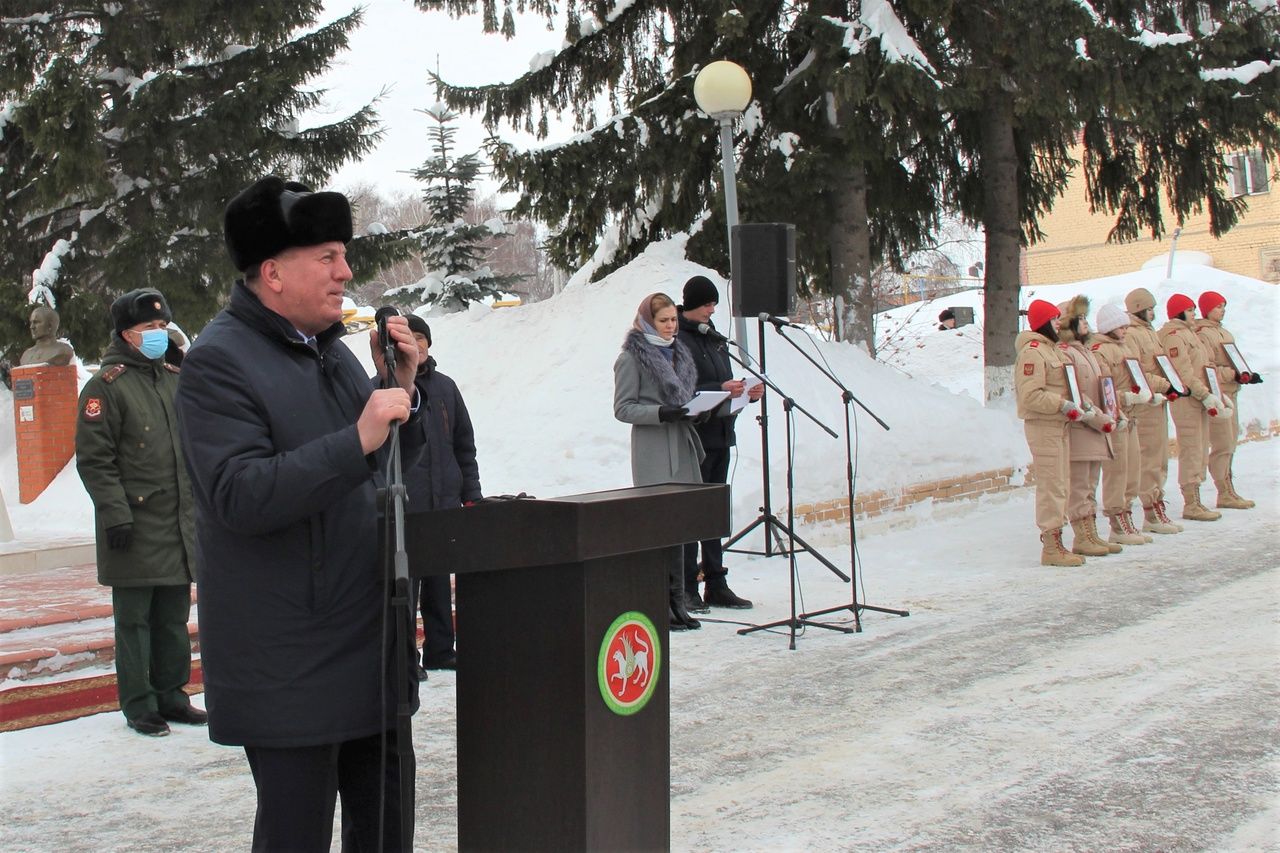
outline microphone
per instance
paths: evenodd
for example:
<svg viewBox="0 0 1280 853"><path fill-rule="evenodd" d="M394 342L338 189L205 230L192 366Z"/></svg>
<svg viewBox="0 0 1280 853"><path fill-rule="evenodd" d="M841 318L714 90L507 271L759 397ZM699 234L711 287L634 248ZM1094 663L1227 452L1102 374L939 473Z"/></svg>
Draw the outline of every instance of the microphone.
<svg viewBox="0 0 1280 853"><path fill-rule="evenodd" d="M758 319L772 324L779 328L788 327L802 329L801 326L784 318L774 316L767 313L759 313Z"/></svg>
<svg viewBox="0 0 1280 853"><path fill-rule="evenodd" d="M730 339L716 330L706 323L699 323L696 329L699 333L708 337L715 341L731 345L740 349L744 349L740 344Z"/></svg>
<svg viewBox="0 0 1280 853"><path fill-rule="evenodd" d="M387 321L389 317L400 316L400 312L397 308L390 306L385 306L378 309L375 313L375 323L377 328L378 342L385 355L389 372L394 370L396 359L395 343L390 336L387 327Z"/></svg>

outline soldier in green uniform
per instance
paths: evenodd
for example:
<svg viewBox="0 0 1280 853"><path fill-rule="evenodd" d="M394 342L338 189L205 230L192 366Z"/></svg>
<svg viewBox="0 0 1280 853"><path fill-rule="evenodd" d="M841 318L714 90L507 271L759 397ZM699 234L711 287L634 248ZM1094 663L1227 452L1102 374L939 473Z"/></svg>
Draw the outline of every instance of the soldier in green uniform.
<svg viewBox="0 0 1280 853"><path fill-rule="evenodd" d="M76 468L95 506L98 581L112 588L118 698L129 727L148 736L168 735L168 721L202 726L206 721L205 712L192 706L183 688L191 678L191 649L188 627L191 584L194 578L193 498L180 444L174 405L179 370L164 360L169 341L166 330L172 315L162 293L153 289L135 289L118 298L110 307L115 331L98 373L86 384L80 396L76 440Z"/></svg>

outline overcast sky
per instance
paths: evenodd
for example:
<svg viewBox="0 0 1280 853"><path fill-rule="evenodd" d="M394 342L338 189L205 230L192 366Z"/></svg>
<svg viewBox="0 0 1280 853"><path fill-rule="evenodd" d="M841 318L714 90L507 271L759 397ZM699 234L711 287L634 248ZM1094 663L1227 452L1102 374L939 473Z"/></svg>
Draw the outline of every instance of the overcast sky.
<svg viewBox="0 0 1280 853"><path fill-rule="evenodd" d="M529 70L529 60L538 53L558 48L563 40L560 27L549 33L540 18L528 16L518 20L516 38L509 41L498 35L484 35L479 15L453 20L443 13L419 12L409 0L365 0L364 24L350 36L350 50L338 55L331 69L314 84L329 91L327 102L310 123L317 124L342 118L376 97L385 87L388 91L377 107L385 135L383 141L360 162L349 164L334 176L334 188L366 181L386 191L418 193L423 188L406 172L421 165L431 153L427 133L432 121L417 111L432 105L436 99L426 74L439 64L442 77L453 84L474 85L511 81ZM486 136L479 118L463 115L456 124L456 140L462 153L478 149ZM322 24L347 14L355 4L345 2L327 2ZM503 129L500 134L522 146L536 144L532 138Z"/></svg>

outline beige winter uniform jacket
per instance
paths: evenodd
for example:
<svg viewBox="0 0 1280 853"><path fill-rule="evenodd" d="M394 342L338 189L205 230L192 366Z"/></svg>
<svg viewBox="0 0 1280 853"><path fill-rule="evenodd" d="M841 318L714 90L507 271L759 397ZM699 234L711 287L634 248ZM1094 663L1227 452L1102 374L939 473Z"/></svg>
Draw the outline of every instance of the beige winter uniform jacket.
<svg viewBox="0 0 1280 853"><path fill-rule="evenodd" d="M1111 378L1115 389L1116 401L1124 418L1131 419L1133 411L1140 406L1124 404L1124 394L1131 390L1131 379L1124 359L1136 356L1128 352L1123 342L1107 335L1091 334L1087 340L1087 346L1098 362L1102 372L1102 376Z"/></svg>
<svg viewBox="0 0 1280 853"><path fill-rule="evenodd" d="M1137 358L1154 395L1165 395L1170 389L1170 385L1155 362L1156 355L1164 354L1159 338L1151 324L1131 314L1129 330L1126 334L1125 346L1131 357Z"/></svg>
<svg viewBox="0 0 1280 853"><path fill-rule="evenodd" d="M1197 336L1208 350L1210 362L1215 366L1223 392L1234 399L1240 386L1236 372L1232 366L1223 345L1235 342L1232 334L1219 322L1202 318L1195 323Z"/></svg>
<svg viewBox="0 0 1280 853"><path fill-rule="evenodd" d="M1080 389L1082 407L1103 410L1101 388L1102 369L1095 357L1081 342L1073 339L1067 343L1065 353L1075 368ZM1105 461L1112 458L1112 447L1106 434L1080 421L1074 421L1069 426L1070 458L1072 462L1092 462Z"/></svg>
<svg viewBox="0 0 1280 853"><path fill-rule="evenodd" d="M1181 378L1190 390L1192 397L1201 402L1209 393L1205 369L1213 362L1211 350L1196 334L1194 328L1189 322L1178 319L1171 319L1159 330L1159 340Z"/></svg>
<svg viewBox="0 0 1280 853"><path fill-rule="evenodd" d="M1068 397L1064 368L1069 362L1064 347L1033 331L1023 331L1016 339L1015 385L1017 416L1024 420L1048 420L1061 423L1067 420L1061 412L1062 401Z"/></svg>

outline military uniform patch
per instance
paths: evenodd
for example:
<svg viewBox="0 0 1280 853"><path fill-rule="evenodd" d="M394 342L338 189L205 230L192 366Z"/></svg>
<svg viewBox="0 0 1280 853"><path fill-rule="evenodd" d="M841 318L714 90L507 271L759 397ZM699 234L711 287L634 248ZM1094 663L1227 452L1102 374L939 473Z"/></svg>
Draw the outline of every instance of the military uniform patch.
<svg viewBox="0 0 1280 853"><path fill-rule="evenodd" d="M1033 348L1038 348L1039 344L1039 341L1031 341L1028 345Z"/></svg>
<svg viewBox="0 0 1280 853"><path fill-rule="evenodd" d="M86 421L101 421L103 418L103 408L101 399L96 397L91 397L86 400L83 410L83 419Z"/></svg>
<svg viewBox="0 0 1280 853"><path fill-rule="evenodd" d="M1023 376L1030 376L1034 374L1034 363L1027 363L1023 365Z"/></svg>
<svg viewBox="0 0 1280 853"><path fill-rule="evenodd" d="M1101 348L1101 343L1096 343L1091 346L1092 351L1097 351Z"/></svg>
<svg viewBox="0 0 1280 853"><path fill-rule="evenodd" d="M126 371L127 366L123 364L116 364L102 370L99 374L105 383L109 384L113 382Z"/></svg>

